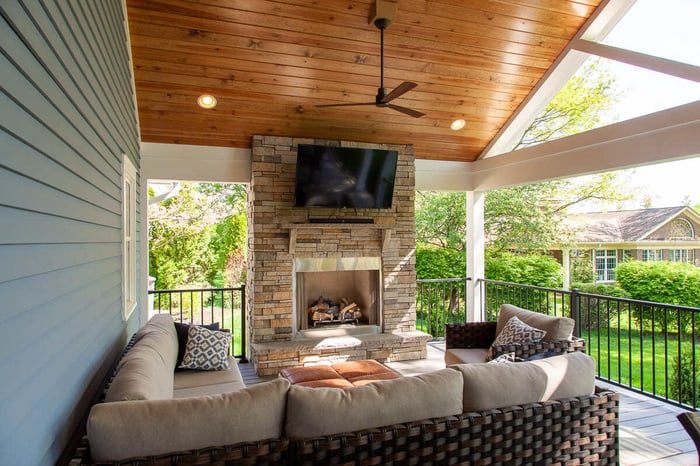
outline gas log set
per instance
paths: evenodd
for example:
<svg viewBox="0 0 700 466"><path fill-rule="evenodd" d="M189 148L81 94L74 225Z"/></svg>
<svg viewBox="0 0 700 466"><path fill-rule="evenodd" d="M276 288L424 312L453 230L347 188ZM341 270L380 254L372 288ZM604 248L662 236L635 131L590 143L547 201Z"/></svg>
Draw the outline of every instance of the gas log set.
<svg viewBox="0 0 700 466"><path fill-rule="evenodd" d="M339 303L319 295L318 300L308 308L309 320L315 327L321 324L344 323L358 323L362 315L360 308L356 303L345 297L341 298Z"/></svg>

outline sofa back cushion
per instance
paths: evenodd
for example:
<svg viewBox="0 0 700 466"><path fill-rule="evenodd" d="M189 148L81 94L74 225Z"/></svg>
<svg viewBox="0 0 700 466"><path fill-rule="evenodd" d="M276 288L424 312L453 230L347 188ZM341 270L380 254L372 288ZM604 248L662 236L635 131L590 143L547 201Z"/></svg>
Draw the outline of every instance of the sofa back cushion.
<svg viewBox="0 0 700 466"><path fill-rule="evenodd" d="M449 367L463 374L463 412L472 412L530 403L589 395L593 394L595 382L595 360L582 352L573 352L562 355L529 362L493 364L484 363L478 364L457 364Z"/></svg>
<svg viewBox="0 0 700 466"><path fill-rule="evenodd" d="M571 338L574 328L575 321L567 317L555 316L551 316L536 312L531 311L509 304L502 304L497 320L496 335L499 335L507 323L512 317L516 317L523 322L528 325L545 331L546 333L542 339L544 341L552 341Z"/></svg>
<svg viewBox="0 0 700 466"><path fill-rule="evenodd" d="M216 445L226 445L278 438L282 436L287 391L290 384L286 379L278 379L233 392L218 395L166 400L144 401L130 401L115 403L100 403L93 406L88 419L88 435L93 461L114 461L136 457L159 455L170 452L205 448Z"/></svg>
<svg viewBox="0 0 700 466"><path fill-rule="evenodd" d="M342 389L334 388L314 388L294 385L289 388L285 433L290 438L308 438L345 432L352 432L364 429L443 416L455 415L462 412L462 376L449 368L415 376L383 381L360 386Z"/></svg>
<svg viewBox="0 0 700 466"><path fill-rule="evenodd" d="M168 314L159 314L152 317L135 335L135 344L120 361L114 378L106 395L105 401L149 400L173 398L173 381L174 371L178 350L178 341L172 317Z"/></svg>

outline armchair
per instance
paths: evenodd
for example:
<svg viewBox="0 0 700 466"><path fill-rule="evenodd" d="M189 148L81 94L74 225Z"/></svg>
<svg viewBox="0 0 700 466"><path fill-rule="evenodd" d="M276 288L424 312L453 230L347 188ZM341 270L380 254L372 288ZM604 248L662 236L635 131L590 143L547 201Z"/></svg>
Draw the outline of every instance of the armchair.
<svg viewBox="0 0 700 466"><path fill-rule="evenodd" d="M549 353L558 354L576 351L585 351L585 341L572 336L575 321L566 317L551 316L526 310L510 304L502 304L497 322L446 323L446 344L445 361L447 365L454 364L482 362L487 360L490 347L492 357L496 357L502 354L514 352L517 358L527 359L537 354ZM546 331L542 340L535 342L512 343L500 345L492 345L498 335L512 317L516 317L528 325Z"/></svg>

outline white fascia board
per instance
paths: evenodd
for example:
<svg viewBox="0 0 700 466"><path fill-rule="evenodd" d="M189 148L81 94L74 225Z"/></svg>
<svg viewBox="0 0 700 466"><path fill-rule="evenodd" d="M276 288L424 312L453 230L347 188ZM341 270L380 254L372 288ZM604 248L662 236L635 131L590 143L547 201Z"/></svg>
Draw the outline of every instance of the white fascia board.
<svg viewBox="0 0 700 466"><path fill-rule="evenodd" d="M168 180L237 183L251 183L251 150L247 148L238 148L152 143L142 143L141 147L142 155L142 168L145 177L152 180Z"/></svg>
<svg viewBox="0 0 700 466"><path fill-rule="evenodd" d="M503 156L486 158L472 163L473 189L481 191L553 179L571 177L663 162L678 159L700 156L700 101L691 103L567 137L518 150Z"/></svg>
<svg viewBox="0 0 700 466"><path fill-rule="evenodd" d="M444 161L417 159L415 162L415 189L419 191L461 191L463 192L472 190L472 163L468 162Z"/></svg>

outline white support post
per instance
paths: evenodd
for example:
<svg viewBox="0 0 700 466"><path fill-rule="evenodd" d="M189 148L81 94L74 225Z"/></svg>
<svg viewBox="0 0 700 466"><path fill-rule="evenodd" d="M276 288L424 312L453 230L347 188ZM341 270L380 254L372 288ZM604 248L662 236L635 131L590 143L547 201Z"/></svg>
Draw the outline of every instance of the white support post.
<svg viewBox="0 0 700 466"><path fill-rule="evenodd" d="M571 274L570 265L570 249L566 248L562 248L562 258L563 280L563 289L568 290L570 289L570 272Z"/></svg>
<svg viewBox="0 0 700 466"><path fill-rule="evenodd" d="M480 295L479 279L483 279L485 275L484 262L485 241L484 224L484 207L485 193L481 191L467 191L466 200L466 220L467 276L471 277L472 281L468 283L467 288L469 290L467 298L467 322L483 321L482 302L484 297Z"/></svg>

